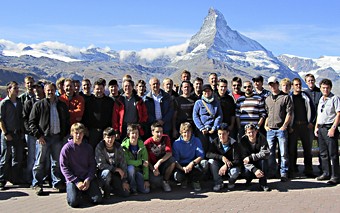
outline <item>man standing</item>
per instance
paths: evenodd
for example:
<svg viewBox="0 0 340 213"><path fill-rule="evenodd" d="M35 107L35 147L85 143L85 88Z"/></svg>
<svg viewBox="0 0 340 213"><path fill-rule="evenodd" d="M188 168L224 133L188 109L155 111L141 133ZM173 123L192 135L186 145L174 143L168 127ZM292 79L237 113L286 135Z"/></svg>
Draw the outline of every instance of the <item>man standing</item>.
<svg viewBox="0 0 340 213"><path fill-rule="evenodd" d="M236 103L237 99L241 97L242 95L243 97L245 93L241 90L242 84L242 79L239 77L234 77L232 80L232 90L230 94L233 98L235 103Z"/></svg>
<svg viewBox="0 0 340 213"><path fill-rule="evenodd" d="M63 181L63 177L60 170L59 161L59 157L63 144L62 140L67 134L69 130L69 114L68 109L65 103L58 100L55 93L56 91L56 85L52 83L47 83L44 88L46 98L43 99L35 103L29 117L29 125L33 136L37 138L35 163L33 169L33 178L32 185L37 195L43 195L43 188L42 188L45 169L46 156L49 155L51 160L51 172L53 188L62 191L66 190Z"/></svg>
<svg viewBox="0 0 340 213"><path fill-rule="evenodd" d="M271 76L268 80L272 95L267 97L265 101L265 105L268 115L268 116L265 122L265 128L267 132L267 139L270 151L269 163L269 171L273 173L277 171L276 166L277 166L275 157L276 155L276 144L275 139L277 139L279 144L280 150L281 164L280 169L281 181L284 182L288 181L288 170L289 166L288 157L288 137L287 128L290 122L292 114L293 107L291 99L288 95L279 90L279 82L275 76Z"/></svg>
<svg viewBox="0 0 340 213"><path fill-rule="evenodd" d="M10 180L14 184L18 184L23 183L22 172L23 151L24 147L23 141L24 127L23 123L22 114L23 107L18 96L19 88L17 82L12 81L7 84L7 97L0 102L0 120L1 138L1 142L0 177L0 190L4 190L7 181Z"/></svg>
<svg viewBox="0 0 340 213"><path fill-rule="evenodd" d="M111 80L110 80L108 85L109 93L109 97L110 97L114 100L119 97L120 94L119 89L118 83L117 80L113 79Z"/></svg>
<svg viewBox="0 0 340 213"><path fill-rule="evenodd" d="M92 85L90 80L88 79L83 79L82 82L82 90L79 94L84 98L86 104L88 101L93 95L91 92L91 87Z"/></svg>
<svg viewBox="0 0 340 213"><path fill-rule="evenodd" d="M320 181L323 180L330 180L326 183L333 185L340 183L340 173L339 162L338 145L338 141L339 133L338 126L340 122L340 101L339 97L335 95L331 92L332 86L332 81L328 79L323 79L320 83L320 88L323 95L319 102L317 113L318 114L316 124L315 130L315 134L319 139L319 143L320 155L322 162L322 166L323 174L316 179Z"/></svg>
<svg viewBox="0 0 340 213"><path fill-rule="evenodd" d="M294 175L292 174L297 167L296 163L297 157L297 141L300 137L304 151L304 166L305 164L304 174L308 177L315 177L313 173L312 162L312 156L311 149L312 149L309 136L305 131L313 128L313 122L315 115L315 111L313 103L310 98L308 94L302 91L302 86L300 78L294 78L292 86L293 86L293 92L291 95L294 107L292 123L292 131L290 135L290 141L288 146L289 152L290 174Z"/></svg>
<svg viewBox="0 0 340 213"><path fill-rule="evenodd" d="M260 75L257 76L253 78L252 79L252 80L254 84L254 86L253 93L262 97L264 100L270 95L270 91L269 91L264 88L263 87L263 82L264 80L262 76Z"/></svg>
<svg viewBox="0 0 340 213"><path fill-rule="evenodd" d="M203 79L199 77L197 77L194 81L193 88L193 93L192 91L191 95L194 100L196 100L200 99L202 95Z"/></svg>
<svg viewBox="0 0 340 213"><path fill-rule="evenodd" d="M214 93L218 92L217 91L217 89L218 77L216 73L210 73L209 76L208 81L209 79L209 83L211 87L212 88Z"/></svg>
<svg viewBox="0 0 340 213"><path fill-rule="evenodd" d="M24 103L28 100L32 99L34 97L33 86L34 82L34 78L31 76L26 76L24 79L25 86L26 90L27 91L19 96L19 97L22 104L23 106L24 104Z"/></svg>

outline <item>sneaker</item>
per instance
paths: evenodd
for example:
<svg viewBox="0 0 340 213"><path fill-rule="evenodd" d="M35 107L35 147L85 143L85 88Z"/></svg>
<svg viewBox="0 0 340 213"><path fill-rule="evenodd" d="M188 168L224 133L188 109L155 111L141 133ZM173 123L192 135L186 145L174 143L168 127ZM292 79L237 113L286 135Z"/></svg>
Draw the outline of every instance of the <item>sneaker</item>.
<svg viewBox="0 0 340 213"><path fill-rule="evenodd" d="M268 192L272 190L266 185L262 185L260 186L262 190L263 191Z"/></svg>
<svg viewBox="0 0 340 213"><path fill-rule="evenodd" d="M282 174L281 177L281 182L287 182L288 181L288 177L287 174Z"/></svg>
<svg viewBox="0 0 340 213"><path fill-rule="evenodd" d="M230 190L235 188L235 184L233 183L228 183L228 189L230 189Z"/></svg>
<svg viewBox="0 0 340 213"><path fill-rule="evenodd" d="M40 196L43 195L43 188L40 186L34 186L33 189L34 190L36 195Z"/></svg>
<svg viewBox="0 0 340 213"><path fill-rule="evenodd" d="M167 183L169 182L164 180L162 184L163 190L166 192L171 192L171 187L169 183Z"/></svg>
<svg viewBox="0 0 340 213"><path fill-rule="evenodd" d="M317 177L316 180L318 181L329 180L330 178L330 177L324 174L322 174L322 175Z"/></svg>
<svg viewBox="0 0 340 213"><path fill-rule="evenodd" d="M326 183L329 185L336 185L340 183L340 181L338 179L332 178Z"/></svg>
<svg viewBox="0 0 340 213"><path fill-rule="evenodd" d="M199 192L197 191L201 191L201 186L199 181L194 182L192 183L194 190L194 191Z"/></svg>
<svg viewBox="0 0 340 213"><path fill-rule="evenodd" d="M222 184L217 184L213 187L213 191L220 191L224 186L223 182Z"/></svg>
<svg viewBox="0 0 340 213"><path fill-rule="evenodd" d="M186 189L188 184L187 181L188 180L185 180L181 182L181 188Z"/></svg>

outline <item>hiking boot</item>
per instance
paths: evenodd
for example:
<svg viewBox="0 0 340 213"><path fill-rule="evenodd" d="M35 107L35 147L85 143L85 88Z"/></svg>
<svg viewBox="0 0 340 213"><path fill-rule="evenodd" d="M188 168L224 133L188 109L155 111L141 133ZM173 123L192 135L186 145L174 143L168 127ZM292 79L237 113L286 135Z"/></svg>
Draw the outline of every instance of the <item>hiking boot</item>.
<svg viewBox="0 0 340 213"><path fill-rule="evenodd" d="M171 191L171 187L169 183L168 182L168 181L163 180L162 185L163 190L166 192L170 192Z"/></svg>
<svg viewBox="0 0 340 213"><path fill-rule="evenodd" d="M194 190L194 191L199 192L197 191L201 191L201 186L199 181L194 182L192 183Z"/></svg>

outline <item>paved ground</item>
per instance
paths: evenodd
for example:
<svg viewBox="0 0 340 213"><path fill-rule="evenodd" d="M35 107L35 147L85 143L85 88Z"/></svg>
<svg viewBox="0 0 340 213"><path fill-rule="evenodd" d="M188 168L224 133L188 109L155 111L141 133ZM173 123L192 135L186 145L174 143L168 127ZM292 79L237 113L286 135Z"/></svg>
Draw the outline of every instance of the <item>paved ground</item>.
<svg viewBox="0 0 340 213"><path fill-rule="evenodd" d="M19 188L15 186L11 186L5 191L0 191L0 212L69 212L74 211L109 212L340 212L340 185L336 186L329 186L324 182L319 182L313 179L298 178L285 183L280 182L276 179L269 180L269 185L273 190L270 192L261 192L257 191L258 185L256 179L250 187L244 187L244 180L238 180L235 191L224 190L223 192L217 193L211 191L211 182L202 184L203 190L201 193L192 193L190 188L186 189L182 189L174 184L172 193L165 193L158 189L153 190L150 194L134 196L124 199L113 196L102 205L94 206L84 206L78 209L69 208L66 202L66 194L53 193L51 189L46 188L47 195L39 197L35 195L32 189L26 188ZM313 159L315 165L316 159Z"/></svg>

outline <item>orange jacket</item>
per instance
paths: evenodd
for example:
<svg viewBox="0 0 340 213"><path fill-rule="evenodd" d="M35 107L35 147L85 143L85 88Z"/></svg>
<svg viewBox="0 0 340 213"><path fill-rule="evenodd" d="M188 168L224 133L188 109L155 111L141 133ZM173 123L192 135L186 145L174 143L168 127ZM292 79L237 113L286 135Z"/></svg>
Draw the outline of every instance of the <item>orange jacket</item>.
<svg viewBox="0 0 340 213"><path fill-rule="evenodd" d="M67 106L69 110L70 116L70 125L71 125L77 122L80 122L83 116L85 107L85 102L83 97L79 95L74 95L70 101L66 95L67 94L62 94L59 98L59 100L64 102Z"/></svg>

